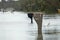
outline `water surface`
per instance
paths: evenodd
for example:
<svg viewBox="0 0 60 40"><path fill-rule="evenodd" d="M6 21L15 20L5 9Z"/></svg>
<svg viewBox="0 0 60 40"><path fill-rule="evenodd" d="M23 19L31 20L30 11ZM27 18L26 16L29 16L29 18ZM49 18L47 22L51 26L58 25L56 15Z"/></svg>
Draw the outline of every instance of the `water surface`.
<svg viewBox="0 0 60 40"><path fill-rule="evenodd" d="M43 25L42 30L43 36L43 40L60 40L60 15L56 14L54 15L44 15L43 18L43 22L42 27Z"/></svg>
<svg viewBox="0 0 60 40"><path fill-rule="evenodd" d="M4 12L0 12L0 40L36 40L37 38L37 32L38 34L37 29L37 25L34 19L33 20L33 24L30 23L31 19L30 21L30 18L28 18L27 14L23 12L16 12L16 11L11 13L10 11L6 12L2 13Z"/></svg>

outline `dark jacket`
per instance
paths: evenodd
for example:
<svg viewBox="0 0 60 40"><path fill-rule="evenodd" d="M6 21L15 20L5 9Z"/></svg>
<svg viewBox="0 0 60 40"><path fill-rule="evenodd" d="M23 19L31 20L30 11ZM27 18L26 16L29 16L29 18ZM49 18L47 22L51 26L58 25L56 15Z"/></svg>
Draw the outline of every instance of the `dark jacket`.
<svg viewBox="0 0 60 40"><path fill-rule="evenodd" d="M31 18L33 17L33 13L28 13L28 17Z"/></svg>

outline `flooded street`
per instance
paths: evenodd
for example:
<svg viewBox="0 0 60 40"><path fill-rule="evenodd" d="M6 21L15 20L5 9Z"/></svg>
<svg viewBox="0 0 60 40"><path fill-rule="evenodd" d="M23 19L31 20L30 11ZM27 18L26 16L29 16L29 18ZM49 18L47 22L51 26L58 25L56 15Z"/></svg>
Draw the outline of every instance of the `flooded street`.
<svg viewBox="0 0 60 40"><path fill-rule="evenodd" d="M43 36L43 40L60 40L60 15L56 14L57 15L44 15L43 18L43 22L42 27L43 25L42 30Z"/></svg>
<svg viewBox="0 0 60 40"><path fill-rule="evenodd" d="M4 12L0 12L0 40L36 40L37 38L37 32L38 34L37 29L37 24L35 20L33 18L33 24L31 24L30 19L31 18L28 18L27 14L24 12L18 12L16 11L12 13L9 11L7 12L2 13Z"/></svg>

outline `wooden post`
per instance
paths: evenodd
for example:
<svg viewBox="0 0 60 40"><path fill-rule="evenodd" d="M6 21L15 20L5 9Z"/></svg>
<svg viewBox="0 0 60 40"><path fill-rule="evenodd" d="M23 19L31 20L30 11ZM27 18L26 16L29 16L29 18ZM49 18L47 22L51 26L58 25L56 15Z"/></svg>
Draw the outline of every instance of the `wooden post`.
<svg viewBox="0 0 60 40"><path fill-rule="evenodd" d="M37 40L43 40L42 33L42 20L43 14L39 14L38 13L34 14L35 21L37 22L38 26L38 36Z"/></svg>

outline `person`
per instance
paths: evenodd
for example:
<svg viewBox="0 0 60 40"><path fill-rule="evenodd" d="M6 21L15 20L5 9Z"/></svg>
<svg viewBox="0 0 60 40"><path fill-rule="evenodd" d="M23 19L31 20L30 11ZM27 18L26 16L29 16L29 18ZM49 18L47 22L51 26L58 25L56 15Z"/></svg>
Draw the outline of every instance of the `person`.
<svg viewBox="0 0 60 40"><path fill-rule="evenodd" d="M28 13L28 17L31 19L31 23L33 23L33 13Z"/></svg>

